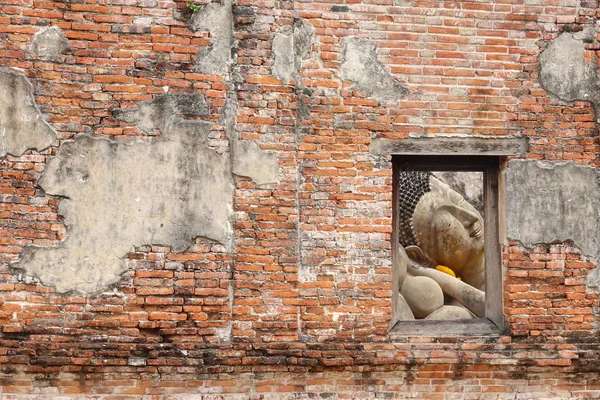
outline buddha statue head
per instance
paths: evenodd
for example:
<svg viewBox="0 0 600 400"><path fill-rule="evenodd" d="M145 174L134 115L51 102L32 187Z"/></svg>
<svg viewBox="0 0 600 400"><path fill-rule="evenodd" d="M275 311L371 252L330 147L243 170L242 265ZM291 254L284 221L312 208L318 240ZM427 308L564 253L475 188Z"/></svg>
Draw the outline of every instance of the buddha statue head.
<svg viewBox="0 0 600 400"><path fill-rule="evenodd" d="M430 172L406 170L401 170L398 177L399 221L399 241L402 246L418 246L427 257L436 263L450 268L465 282L477 288L484 288L484 255L483 222L481 214L457 192Z"/></svg>

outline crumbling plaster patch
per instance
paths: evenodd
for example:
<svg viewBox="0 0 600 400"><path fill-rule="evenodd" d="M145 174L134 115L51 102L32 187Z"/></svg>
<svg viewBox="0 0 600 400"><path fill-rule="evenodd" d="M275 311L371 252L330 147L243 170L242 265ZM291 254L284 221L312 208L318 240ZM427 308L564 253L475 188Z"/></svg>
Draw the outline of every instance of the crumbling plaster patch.
<svg viewBox="0 0 600 400"><path fill-rule="evenodd" d="M272 46L273 64L273 74L285 83L289 82L299 71L301 66L302 60L306 59L310 53L315 30L313 26L303 19L298 18L293 25L285 27L274 35Z"/></svg>
<svg viewBox="0 0 600 400"><path fill-rule="evenodd" d="M598 232L600 224L600 174L597 169L568 162L548 162L532 160L511 160L506 172L507 216L507 234L510 239L517 240L527 247L543 244L571 241L596 265L600 259L600 236ZM598 272L597 268L587 281L589 286L597 286Z"/></svg>
<svg viewBox="0 0 600 400"><path fill-rule="evenodd" d="M35 102L32 86L24 74L13 70L5 69L0 69L0 158L8 154L19 156L29 149L34 149L40 151L48 147L53 143L57 136L53 128L43 119L42 115Z"/></svg>
<svg viewBox="0 0 600 400"><path fill-rule="evenodd" d="M254 141L247 141L235 140L233 150L233 173L239 176L243 176L250 177L258 186L262 186L270 184L275 184L279 182L279 171L277 154L269 151L263 150Z"/></svg>
<svg viewBox="0 0 600 400"><path fill-rule="evenodd" d="M550 43L540 56L540 80L543 87L561 100L568 101L582 100L592 102L596 109L596 120L600 123L600 74L598 70L598 65L595 61L585 62L585 42L594 42L596 35L596 27L587 27L583 31L575 33L565 32Z"/></svg>
<svg viewBox="0 0 600 400"><path fill-rule="evenodd" d="M294 27L293 35L294 39L294 51L297 62L295 63L299 66L298 60L302 60L307 59L310 54L315 33L315 28L308 22L301 18L295 20L293 27Z"/></svg>
<svg viewBox="0 0 600 400"><path fill-rule="evenodd" d="M118 120L135 124L139 129L148 135L155 135L161 132L165 132L170 124L181 116L193 117L204 116L208 115L209 111L208 106L204 97L201 93L166 93L155 97L150 101L139 102L136 108L113 110L113 116Z"/></svg>
<svg viewBox="0 0 600 400"><path fill-rule="evenodd" d="M190 28L193 31L208 31L209 33L211 42L209 46L203 47L198 52L194 70L202 73L223 75L227 73L232 60L231 50L233 42L233 17L232 12L233 0L222 0L221 4L215 3L211 3L205 6L191 17Z"/></svg>
<svg viewBox="0 0 600 400"><path fill-rule="evenodd" d="M360 91L381 102L395 102L400 100L408 95L410 91L405 85L395 79L384 67L381 62L377 60L376 47L375 43L365 38L353 37L347 37L342 40L343 49L341 71L342 78L355 83L355 87Z"/></svg>
<svg viewBox="0 0 600 400"><path fill-rule="evenodd" d="M55 26L40 29L35 35L30 45L30 53L35 57L45 60L58 60L60 55L70 48L70 44L66 37L63 34L59 27Z"/></svg>
<svg viewBox="0 0 600 400"><path fill-rule="evenodd" d="M138 108L118 116L150 130L159 128L161 135L151 140L128 144L113 142L107 139L79 136L74 141L63 143L49 163L39 182L40 186L49 194L66 197L60 202L59 211L67 228L67 238L56 248L27 247L19 266L40 278L44 284L54 286L58 292L74 291L85 293L96 292L117 281L126 267L123 257L137 245L148 244L170 245L174 251L182 251L191 245L193 238L201 236L220 242L227 247L231 247L232 233L231 223L233 194L230 154L226 151L216 151L207 144L212 123L202 121L187 121L167 113L173 110L170 105L190 99L166 95L153 102L143 102ZM152 122L147 122L148 110L161 110L165 115L153 115Z"/></svg>
<svg viewBox="0 0 600 400"><path fill-rule="evenodd" d="M273 58L273 74L283 82L286 83L293 77L296 72L296 66L294 60L293 44L294 46L293 33L289 31L275 33L272 44Z"/></svg>

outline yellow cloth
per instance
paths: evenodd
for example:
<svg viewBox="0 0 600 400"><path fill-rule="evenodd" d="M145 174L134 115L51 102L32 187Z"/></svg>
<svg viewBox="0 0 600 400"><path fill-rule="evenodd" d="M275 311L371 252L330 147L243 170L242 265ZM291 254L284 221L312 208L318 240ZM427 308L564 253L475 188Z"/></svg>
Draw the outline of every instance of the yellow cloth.
<svg viewBox="0 0 600 400"><path fill-rule="evenodd" d="M457 277L455 273L451 268L442 265L438 265L434 268L439 271L447 274L460 280L462 278Z"/></svg>

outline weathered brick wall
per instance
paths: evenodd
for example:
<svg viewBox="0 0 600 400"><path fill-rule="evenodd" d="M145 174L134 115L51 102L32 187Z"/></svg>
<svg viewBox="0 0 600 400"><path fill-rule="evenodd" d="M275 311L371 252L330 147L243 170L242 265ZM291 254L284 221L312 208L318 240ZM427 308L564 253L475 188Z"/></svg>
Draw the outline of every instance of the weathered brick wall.
<svg viewBox="0 0 600 400"><path fill-rule="evenodd" d="M565 32L583 43L585 62L597 69L599 3L581 0L427 1L412 0L294 1L275 0L197 1L202 7L195 15L183 1L129 0L81 1L0 0L0 68L24 74L31 83L35 102L57 135L50 145L0 157L0 396L93 395L106 398L198 394L245 398L366 397L459 398L600 398L599 349L600 310L594 253L577 238L597 236L597 229L532 242L503 231L504 310L507 331L497 336L408 336L392 340L388 334L391 310L392 157L373 154L371 143L377 139L443 135L528 137L530 148L524 158L596 169L600 165L594 89L576 89L584 98L563 98L540 79L540 53ZM122 271L99 290L86 291L59 281L92 272L84 267L30 271L22 257L34 247L60 246L70 233L62 203L70 201L38 184L49 162L64 145L82 134L124 145L152 144L165 134L167 124L187 122L207 127L207 149L231 156L232 209L228 222L232 235L222 242L199 232L185 251L173 251L169 243L138 243L124 258ZM197 113L178 105L164 113L169 122L154 122L154 112L124 118L122 112L158 105L158 95L201 94L207 106ZM69 45L59 51L35 48L35 34L48 26L57 26ZM570 211L564 208L545 218L558 224ZM221 201L206 186L205 203ZM17 99L0 104L6 117L16 112L8 106ZM591 226L568 220L573 232ZM578 38L585 28L593 28L594 37ZM10 99L14 91L5 85L1 96ZM510 220L511 209L507 206L502 217ZM242 157L252 153L249 166Z"/></svg>

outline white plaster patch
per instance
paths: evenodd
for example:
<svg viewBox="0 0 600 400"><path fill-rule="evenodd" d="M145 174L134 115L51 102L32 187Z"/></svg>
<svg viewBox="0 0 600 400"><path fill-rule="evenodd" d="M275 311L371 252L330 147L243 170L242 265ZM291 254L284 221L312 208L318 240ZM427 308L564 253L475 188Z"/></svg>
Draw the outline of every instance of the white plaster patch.
<svg viewBox="0 0 600 400"><path fill-rule="evenodd" d="M59 211L67 228L67 238L56 248L27 248L18 266L39 277L44 284L54 286L58 292L75 291L85 293L97 292L117 281L127 265L122 258L136 246L147 244L170 245L175 252L185 250L196 236L204 236L230 247L232 232L229 219L232 213L233 190L230 158L227 152L218 153L207 145L206 140L211 124L203 121L193 122L170 119L161 135L151 141L126 144L83 136L62 145L49 163L39 183L48 194L66 197L60 202Z"/></svg>
<svg viewBox="0 0 600 400"><path fill-rule="evenodd" d="M0 69L0 158L8 154L19 156L29 149L34 149L40 151L49 147L54 141L57 135L53 128L44 120L40 111L37 107L32 91L32 86L22 73L12 70Z"/></svg>

